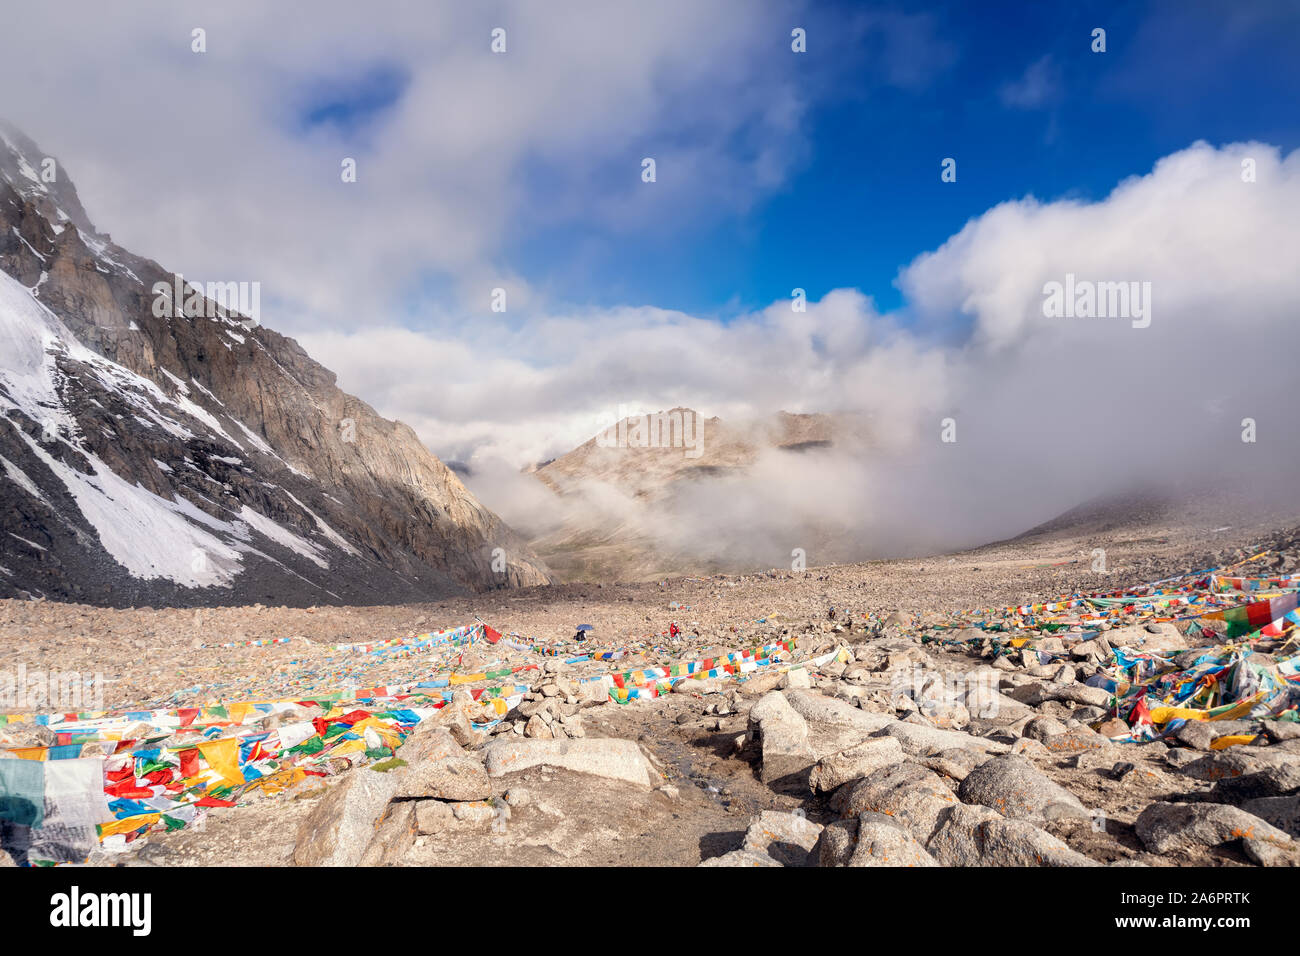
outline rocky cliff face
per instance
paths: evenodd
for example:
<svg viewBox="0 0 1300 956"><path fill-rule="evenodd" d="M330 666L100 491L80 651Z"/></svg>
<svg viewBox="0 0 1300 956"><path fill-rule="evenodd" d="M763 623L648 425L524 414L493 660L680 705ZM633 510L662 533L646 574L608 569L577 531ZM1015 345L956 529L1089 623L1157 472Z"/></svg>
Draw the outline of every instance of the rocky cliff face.
<svg viewBox="0 0 1300 956"><path fill-rule="evenodd" d="M0 125L0 458L0 596L30 595L106 604L371 603L422 600L463 591L547 583L551 575L514 532L483 506L404 424L387 420L336 386L334 374L313 361L296 342L219 306L184 284L159 307L158 283L178 289L176 277L154 262L133 255L95 231L62 167L51 182L43 153L20 132Z"/></svg>

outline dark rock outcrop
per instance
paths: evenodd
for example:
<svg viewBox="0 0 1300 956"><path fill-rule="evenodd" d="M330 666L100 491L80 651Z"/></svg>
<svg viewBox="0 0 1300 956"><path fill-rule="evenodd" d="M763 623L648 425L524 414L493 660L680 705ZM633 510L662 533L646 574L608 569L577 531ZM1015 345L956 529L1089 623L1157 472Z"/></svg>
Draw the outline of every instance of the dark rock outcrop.
<svg viewBox="0 0 1300 956"><path fill-rule="evenodd" d="M40 149L10 126L0 127L0 415L0 597L43 597L106 605L271 603L292 605L408 602L468 591L548 583L551 574L512 530L474 498L457 476L425 448L410 427L387 419L336 386L334 374L311 359L297 343L197 292L198 316L181 308L197 288L182 283L182 302L159 296L161 286L177 288L177 278L156 263L131 254L94 230L62 166L47 183Z"/></svg>

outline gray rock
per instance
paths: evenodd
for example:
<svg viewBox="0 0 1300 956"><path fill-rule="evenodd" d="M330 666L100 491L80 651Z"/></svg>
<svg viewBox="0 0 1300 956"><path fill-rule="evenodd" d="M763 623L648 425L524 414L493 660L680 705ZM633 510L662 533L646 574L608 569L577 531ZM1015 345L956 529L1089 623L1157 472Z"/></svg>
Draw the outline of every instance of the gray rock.
<svg viewBox="0 0 1300 956"><path fill-rule="evenodd" d="M970 690L965 697L965 704L972 718L986 720L995 720L1003 722L1014 722L1034 713L1033 708L1009 695L990 691Z"/></svg>
<svg viewBox="0 0 1300 956"><path fill-rule="evenodd" d="M965 729L970 723L970 712L962 701L943 699L922 699L919 704L919 712L932 724L942 728L960 730Z"/></svg>
<svg viewBox="0 0 1300 956"><path fill-rule="evenodd" d="M1077 642L1070 649L1071 657L1077 660L1098 659L1104 659L1110 655L1110 647L1105 638L1099 637L1095 639Z"/></svg>
<svg viewBox="0 0 1300 956"><path fill-rule="evenodd" d="M584 681L577 684L577 696L582 707L588 707L602 705L609 702L609 693L613 685L612 677L605 675L596 680Z"/></svg>
<svg viewBox="0 0 1300 956"><path fill-rule="evenodd" d="M1069 716L1079 721L1084 724L1093 724L1105 719L1108 713L1109 708L1089 705L1078 705L1069 711Z"/></svg>
<svg viewBox="0 0 1300 956"><path fill-rule="evenodd" d="M987 822L1003 819L995 810L982 806L973 806L959 803L952 806L945 815L939 827L927 843L928 852L942 865L953 866L982 866L984 854L984 836L982 826Z"/></svg>
<svg viewBox="0 0 1300 956"><path fill-rule="evenodd" d="M1263 720L1247 718L1243 719L1204 721L1214 732L1215 737L1234 735L1249 735L1253 736L1263 732Z"/></svg>
<svg viewBox="0 0 1300 956"><path fill-rule="evenodd" d="M450 805L441 801L432 799L415 801L415 819L417 832L426 835L440 833L454 826L455 822L454 814Z"/></svg>
<svg viewBox="0 0 1300 956"><path fill-rule="evenodd" d="M960 732L940 729L902 721L892 721L874 735L887 736L897 739L905 752L912 755L924 755L957 747L970 749L983 753L1005 753L1010 749L1006 744Z"/></svg>
<svg viewBox="0 0 1300 956"><path fill-rule="evenodd" d="M1047 752L1059 756L1077 755L1090 751L1110 751L1114 746L1109 739L1085 727L1080 726L1046 738L1040 741Z"/></svg>
<svg viewBox="0 0 1300 956"><path fill-rule="evenodd" d="M1076 683L1059 687L1050 688L1051 699L1067 701L1079 704L1104 708L1108 707L1112 696L1109 691L1103 689Z"/></svg>
<svg viewBox="0 0 1300 956"><path fill-rule="evenodd" d="M699 867L781 867L780 863L764 853L746 849L738 849L718 857L712 858L699 863Z"/></svg>
<svg viewBox="0 0 1300 956"><path fill-rule="evenodd" d="M963 801L990 807L1008 818L1038 821L1068 816L1085 817L1090 815L1078 798L1040 772L1026 759L1017 755L1007 755L988 761L967 776L962 782L958 792Z"/></svg>
<svg viewBox="0 0 1300 956"><path fill-rule="evenodd" d="M1066 663L1061 663L1051 675L1052 682L1058 684L1070 684L1075 682L1077 674L1075 667Z"/></svg>
<svg viewBox="0 0 1300 956"><path fill-rule="evenodd" d="M1269 867L1293 867L1300 866L1300 848L1293 845L1285 845L1266 840L1247 838L1242 840L1242 849L1247 858L1258 865Z"/></svg>
<svg viewBox="0 0 1300 956"><path fill-rule="evenodd" d="M1096 865L1093 861L1071 849L1064 843L1025 820L1008 820L989 807L959 804L954 806L928 844L927 849L940 864L951 866L1044 866L1055 867Z"/></svg>
<svg viewBox="0 0 1300 956"><path fill-rule="evenodd" d="M913 763L903 763L889 767L837 792L836 797L844 796L836 801L844 815L856 815L869 811L887 815L906 828L922 843L929 839L944 813L956 803L956 798L940 777L932 771Z"/></svg>
<svg viewBox="0 0 1300 956"><path fill-rule="evenodd" d="M1024 736L1041 742L1050 737L1065 733L1067 729L1063 722L1051 716L1038 716L1028 722L1023 731Z"/></svg>
<svg viewBox="0 0 1300 956"><path fill-rule="evenodd" d="M984 825L984 865L1005 866L1036 866L1059 867L1093 866L1097 865L1093 860L1071 849L1062 841L1038 828L1026 820L998 820Z"/></svg>
<svg viewBox="0 0 1300 956"><path fill-rule="evenodd" d="M751 824L746 834L743 849L765 854L785 866L816 866L817 856L813 853L823 828L800 814L775 811L763 811Z"/></svg>
<svg viewBox="0 0 1300 956"><path fill-rule="evenodd" d="M911 831L891 824L871 821L865 819L859 822L856 847L847 865L854 867L934 867L939 865L917 840Z"/></svg>
<svg viewBox="0 0 1300 956"><path fill-rule="evenodd" d="M1242 776L1262 770L1265 765L1250 753L1241 748L1231 748L1227 750L1212 753L1198 758L1181 767L1182 773L1195 779L1212 782L1227 778Z"/></svg>
<svg viewBox="0 0 1300 956"><path fill-rule="evenodd" d="M1243 810L1260 818L1294 837L1300 836L1300 794L1289 796L1270 796L1248 800L1242 806Z"/></svg>
<svg viewBox="0 0 1300 956"><path fill-rule="evenodd" d="M797 667L785 672L777 686L782 689L807 689L812 687L810 674L805 668Z"/></svg>
<svg viewBox="0 0 1300 956"><path fill-rule="evenodd" d="M679 681L673 685L673 692L678 693L705 696L722 692L725 688L723 682L715 678L707 678L699 679L690 677Z"/></svg>
<svg viewBox="0 0 1300 956"><path fill-rule="evenodd" d="M1176 626L1166 621L1153 624L1144 625L1130 625L1116 629L1107 635L1112 646L1135 648L1148 651L1181 651L1187 649L1187 644L1183 636Z"/></svg>
<svg viewBox="0 0 1300 956"><path fill-rule="evenodd" d="M1278 743L1283 741L1300 739L1300 722L1277 720L1264 721L1263 727L1265 734L1271 742Z"/></svg>
<svg viewBox="0 0 1300 956"><path fill-rule="evenodd" d="M1075 710L1065 703L1053 700L1044 700L1035 708L1040 715L1053 717L1063 722L1073 719L1078 719L1075 715Z"/></svg>
<svg viewBox="0 0 1300 956"><path fill-rule="evenodd" d="M367 768L361 768L349 772L322 797L298 828L293 857L296 866L354 866L359 864L375 833L375 829L400 781L399 774L377 772Z"/></svg>
<svg viewBox="0 0 1300 956"><path fill-rule="evenodd" d="M1028 706L1035 707L1051 699L1050 690L1051 685L1045 682L1037 681L1026 681L1006 691L1007 696Z"/></svg>
<svg viewBox="0 0 1300 956"><path fill-rule="evenodd" d="M477 827L486 826L496 819L501 812L498 808L484 801L468 801L449 804L456 820Z"/></svg>
<svg viewBox="0 0 1300 956"><path fill-rule="evenodd" d="M869 738L855 746L823 758L813 769L810 775L810 788L815 791L829 792L846 783L892 765L900 763L904 760L903 748L895 738Z"/></svg>
<svg viewBox="0 0 1300 956"><path fill-rule="evenodd" d="M555 736L549 723L545 720L543 713L539 712L530 717L525 725L524 734L526 738L537 740L551 740Z"/></svg>
<svg viewBox="0 0 1300 956"><path fill-rule="evenodd" d="M928 756L915 758L918 763L958 782L962 781L974 769L991 758L972 749L962 748L951 748Z"/></svg>
<svg viewBox="0 0 1300 956"><path fill-rule="evenodd" d="M1167 751L1164 757L1166 763L1172 768L1176 770L1180 770L1200 759L1196 753L1191 750L1176 748Z"/></svg>
<svg viewBox="0 0 1300 956"><path fill-rule="evenodd" d="M832 822L824 827L814 851L820 867L840 867L847 866L857 844L858 818L850 817Z"/></svg>
<svg viewBox="0 0 1300 956"><path fill-rule="evenodd" d="M1236 746L1192 760L1180 769L1186 775L1203 781L1218 782L1262 773L1270 782L1266 785L1272 788L1271 793L1261 791L1260 795L1282 794L1300 787L1300 754L1291 753L1272 747L1251 747ZM1253 786L1260 786L1258 779Z"/></svg>
<svg viewBox="0 0 1300 956"><path fill-rule="evenodd" d="M420 763L408 767L401 775L399 786L395 794L397 798L432 798L455 801L483 800L491 795L491 784L486 770L477 760L467 756L452 757Z"/></svg>
<svg viewBox="0 0 1300 956"><path fill-rule="evenodd" d="M436 717L431 719L446 730L454 740L463 746L476 746L481 743L484 735L473 729L470 715L480 711L481 707L466 690L454 691L452 700L441 709Z"/></svg>
<svg viewBox="0 0 1300 956"><path fill-rule="evenodd" d="M1221 804L1153 803L1140 814L1135 823L1135 831L1146 847L1153 852L1162 854L1218 845L1236 839L1251 839L1280 843L1290 843L1290 836L1256 816L1241 809Z"/></svg>
<svg viewBox="0 0 1300 956"><path fill-rule="evenodd" d="M751 726L757 725L762 747L760 778L766 785L782 780L802 784L816 760L809 738L808 726L804 718L797 713L783 694L773 691L764 695L752 708L749 715ZM832 698L821 698L828 701Z"/></svg>
<svg viewBox="0 0 1300 956"><path fill-rule="evenodd" d="M807 724L810 745L817 756L821 757L853 746L895 720L892 716L863 710L844 700L828 696L815 691L791 690L784 695L791 708Z"/></svg>
<svg viewBox="0 0 1300 956"><path fill-rule="evenodd" d="M1133 756L1133 750L1127 750L1120 746L1112 745L1096 749L1088 749L1080 751L1074 754L1070 764L1079 770L1097 770L1112 771L1118 763L1126 763L1126 759Z"/></svg>
<svg viewBox="0 0 1300 956"><path fill-rule="evenodd" d="M1235 777L1227 777L1216 781L1210 795L1205 798L1213 802L1243 805L1247 802L1265 798L1283 797L1294 792L1296 786L1294 773L1284 768L1270 767L1262 770Z"/></svg>
<svg viewBox="0 0 1300 956"><path fill-rule="evenodd" d="M644 755L635 741L613 738L587 738L571 740L537 740L507 736L497 738L484 748L485 766L489 776L494 777L539 766L547 766L650 787L653 773Z"/></svg>
<svg viewBox="0 0 1300 956"><path fill-rule="evenodd" d="M426 720L416 725L415 729L397 750L395 754L411 766L420 762L441 760L451 756L459 757L464 756L465 752L461 744L456 741L447 728L430 720Z"/></svg>
<svg viewBox="0 0 1300 956"><path fill-rule="evenodd" d="M1169 736L1174 740L1183 745L1193 749L1208 752L1212 750L1211 745L1216 735L1216 731L1209 722L1197 720L1186 720Z"/></svg>
<svg viewBox="0 0 1300 956"><path fill-rule="evenodd" d="M1028 757L1049 757L1050 753L1041 742L1027 738L1019 738L1011 744L1011 753Z"/></svg>
<svg viewBox="0 0 1300 956"><path fill-rule="evenodd" d="M413 845L417 831L415 803L408 801L397 801L389 804L359 862L360 866L385 866L397 864Z"/></svg>

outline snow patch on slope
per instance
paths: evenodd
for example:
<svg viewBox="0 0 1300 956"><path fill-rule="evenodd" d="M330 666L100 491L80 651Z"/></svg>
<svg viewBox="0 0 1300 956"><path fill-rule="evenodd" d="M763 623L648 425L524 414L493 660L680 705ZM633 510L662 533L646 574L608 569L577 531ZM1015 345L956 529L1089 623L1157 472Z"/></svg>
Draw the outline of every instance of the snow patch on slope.
<svg viewBox="0 0 1300 956"><path fill-rule="evenodd" d="M241 570L240 554L221 539L189 522L178 502L169 502L139 485L130 485L91 452L80 448L93 472L85 474L50 456L36 441L19 431L33 452L63 482L82 514L97 533L105 550L133 576L144 579L166 578L188 587L228 585Z"/></svg>
<svg viewBox="0 0 1300 956"><path fill-rule="evenodd" d="M325 570L329 564L322 552L311 542L297 535L244 504L239 513L239 518L253 529L271 540L309 560Z"/></svg>
<svg viewBox="0 0 1300 956"><path fill-rule="evenodd" d="M19 468L3 456L0 456L0 465L3 469L7 477L28 494L48 505L49 503L34 482Z"/></svg>
<svg viewBox="0 0 1300 956"><path fill-rule="evenodd" d="M147 579L165 578L187 587L228 586L242 570L242 554L264 555L250 544L254 532L328 570L329 563L322 548L245 505L229 522L215 518L178 495L171 501L121 477L79 440L76 421L64 408L59 390L61 375L54 359L61 354L86 366L104 388L120 396L145 418L184 440L194 437L192 432L162 410L185 413L241 449L213 416L181 392L171 399L154 383L82 347L59 319L10 276L0 272L0 354L6 356L0 368L0 413L9 418L15 411L46 426L46 445L17 427L13 430L66 489L110 556L135 577ZM30 494L44 499L34 481L13 463L0 457L5 475ZM313 513L304 508L332 543L354 555L355 550ZM55 442L75 451L81 470L49 452Z"/></svg>
<svg viewBox="0 0 1300 956"><path fill-rule="evenodd" d="M313 519L321 533L329 540L342 550L354 556L359 556L359 552L354 548L339 534L335 531L321 518L286 489L280 489L285 494L301 509Z"/></svg>

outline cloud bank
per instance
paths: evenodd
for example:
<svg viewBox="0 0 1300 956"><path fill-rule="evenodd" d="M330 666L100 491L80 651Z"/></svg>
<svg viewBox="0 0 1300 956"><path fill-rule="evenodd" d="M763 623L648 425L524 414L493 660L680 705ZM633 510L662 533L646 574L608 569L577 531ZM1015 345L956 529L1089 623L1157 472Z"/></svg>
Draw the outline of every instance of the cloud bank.
<svg viewBox="0 0 1300 956"><path fill-rule="evenodd" d="M827 517L867 554L913 550L1008 535L1105 490L1196 476L1239 484L1294 469L1291 350L1300 279L1298 159L1263 143L1189 146L1095 202L1021 198L991 208L898 273L903 308L882 313L866 289L836 289L797 313L785 299L740 316L692 315L647 305L585 308L581 291L529 286L511 267L511 243L575 226L606 235L700 230L780 192L808 156L802 125L843 80L827 58L810 57L801 75L787 45L791 24L810 25L810 50L829 39L809 4L578 2L556 8L523 0L447 5L321 0L288 31L273 6L243 1L202 8L139 0L129 16L90 0L11 9L0 45L0 111L69 164L91 217L124 245L193 277L261 280L266 324L293 335L381 413L410 423L440 457L471 462L486 503L520 526L546 525L545 503L512 479L519 465L560 455L607 426L620 404L650 410L684 405L730 420L787 411L860 413L871 422L871 446L760 461L750 478L690 490L660 533L786 555L809 523ZM837 26L882 53L867 65L873 83L914 91L959 57L933 18L870 11ZM1151 283L1151 325L1137 329L1125 318L1046 318L1042 309L1046 282ZM1045 58L1002 91L1006 106L1048 106L1059 79ZM641 157L659 162L653 202L639 180ZM508 289L509 313L488 310L491 288ZM491 30L506 24L508 53L490 53ZM340 182L342 158L357 159L357 183ZM192 29L206 30L207 53L191 53ZM1240 441L1244 418L1257 422L1257 442ZM953 419L956 442L941 442L944 419Z"/></svg>
<svg viewBox="0 0 1300 956"><path fill-rule="evenodd" d="M307 15L287 18L282 8L252 0L203 5L137 0L128 13L92 0L8 9L0 50L0 113L68 162L93 220L123 245L187 274L261 281L268 300L267 323L281 329L366 326L383 319L459 324L487 305L492 287L507 286L517 309L533 294L511 269L503 248L512 240L576 223L597 233L675 228L739 211L778 189L805 154L800 120L831 77L799 76L789 48L790 27L807 21L804 3L784 0L757 8L740 0L640 2L633 0L577 0L558 5L516 0L483 3L317 0ZM641 161L649 155L659 164L655 190L641 188ZM356 160L356 182L342 181L342 160ZM492 52L492 32L505 29L505 52ZM193 31L202 29L205 52L194 53Z"/></svg>
<svg viewBox="0 0 1300 956"><path fill-rule="evenodd" d="M1249 493L1263 482L1282 483L1300 462L1293 425L1293 354L1300 289L1300 157L1257 142L1216 147L1199 143L1161 160L1149 173L1126 180L1099 202L1016 200L992 208L899 273L905 309L883 316L858 290L838 290L796 313L786 301L728 322L654 309L562 313L513 329L506 323L478 328L468 343L394 329L313 336L308 343L329 365L349 369L349 384L441 442L436 450L488 470L558 455L595 434L619 403L650 409L687 405L723 419L785 411L860 412L872 423L870 447L762 459L748 477L694 486L668 511L642 517L663 543L786 560L818 521L842 529L835 537L871 554L926 551L1015 534L1083 500L1140 485L1215 483ZM1125 317L1046 317L1044 287L1070 275L1081 283L1150 283L1149 325ZM524 528L546 526L545 499L512 479L478 479L487 503ZM617 500L606 507L611 520L636 520L636 512ZM1255 442L1242 442L1245 419L1254 421ZM957 440L942 441L946 418Z"/></svg>

